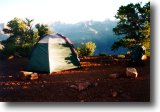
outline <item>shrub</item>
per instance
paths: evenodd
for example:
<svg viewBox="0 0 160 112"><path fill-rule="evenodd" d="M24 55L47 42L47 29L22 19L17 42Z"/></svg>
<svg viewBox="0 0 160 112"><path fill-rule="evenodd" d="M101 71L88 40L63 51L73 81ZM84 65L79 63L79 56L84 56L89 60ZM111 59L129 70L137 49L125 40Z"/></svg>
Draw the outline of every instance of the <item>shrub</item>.
<svg viewBox="0 0 160 112"><path fill-rule="evenodd" d="M131 60L135 62L141 61L141 57L145 54L145 49L144 51L141 45L135 45L131 50Z"/></svg>
<svg viewBox="0 0 160 112"><path fill-rule="evenodd" d="M86 43L82 43L80 47L81 48L77 48L78 55L81 56L93 56L95 51L96 45L96 44L92 42L88 42Z"/></svg>
<svg viewBox="0 0 160 112"><path fill-rule="evenodd" d="M116 57L120 58L125 58L125 55L121 54Z"/></svg>
<svg viewBox="0 0 160 112"><path fill-rule="evenodd" d="M27 44L29 43L22 45L22 46L11 44L9 44L5 45L5 46L2 51L3 55L7 56L8 57L12 55L17 55L15 56L19 55L18 56L28 57L30 54L34 45L32 44Z"/></svg>
<svg viewBox="0 0 160 112"><path fill-rule="evenodd" d="M7 45L3 48L2 52L5 56L9 56L15 53L16 51L16 46L13 44L9 44Z"/></svg>
<svg viewBox="0 0 160 112"><path fill-rule="evenodd" d="M20 56L26 57L30 56L32 49L34 45L31 43L28 43L24 44L22 46L18 46L17 49L18 52Z"/></svg>

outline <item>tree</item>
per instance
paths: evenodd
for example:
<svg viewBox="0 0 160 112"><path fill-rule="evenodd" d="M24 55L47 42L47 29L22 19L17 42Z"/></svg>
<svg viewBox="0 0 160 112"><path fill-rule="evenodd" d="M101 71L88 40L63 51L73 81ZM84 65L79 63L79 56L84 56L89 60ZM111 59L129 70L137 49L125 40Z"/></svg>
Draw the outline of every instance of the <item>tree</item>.
<svg viewBox="0 0 160 112"><path fill-rule="evenodd" d="M39 37L35 36L35 32L34 32L31 24L33 20L30 20L26 18L26 20L23 20L19 18L14 18L14 19L8 22L7 24L7 28L4 28L3 30L5 34L9 34L10 36L10 38L8 38L7 42L10 42L10 40L12 44L23 45L21 44L30 43L35 43L34 39Z"/></svg>
<svg viewBox="0 0 160 112"><path fill-rule="evenodd" d="M19 18L14 18L14 19L8 22L7 24L7 28L4 28L3 30L5 34L9 34L10 36L7 40L3 41L4 47L3 51L5 51L3 52L7 54L5 55L12 55L16 53L16 54L18 53L20 55L24 56L28 56L32 48L37 41L38 40L38 36L37 32L34 31L32 27L32 24L30 24L34 21L33 20L27 19L23 20Z"/></svg>
<svg viewBox="0 0 160 112"><path fill-rule="evenodd" d="M49 34L53 32L49 29L48 25L40 24L36 24L35 27L37 28L39 37L40 37L40 39L47 34Z"/></svg>
<svg viewBox="0 0 160 112"><path fill-rule="evenodd" d="M135 45L145 45L145 43L149 41L150 44L150 40L150 6L150 1L143 6L141 6L141 3L133 4L132 3L125 6L121 6L118 11L116 15L115 14L115 18L119 20L116 27L114 29L113 27L113 32L117 35L121 35L122 37L122 38L115 42L113 44L111 49L113 50L117 50L120 47L124 47L129 49L133 47ZM145 46L148 47L150 46Z"/></svg>
<svg viewBox="0 0 160 112"><path fill-rule="evenodd" d="M95 51L96 45L96 44L92 42L88 42L86 43L82 43L80 48L77 48L78 55L81 56L93 56Z"/></svg>

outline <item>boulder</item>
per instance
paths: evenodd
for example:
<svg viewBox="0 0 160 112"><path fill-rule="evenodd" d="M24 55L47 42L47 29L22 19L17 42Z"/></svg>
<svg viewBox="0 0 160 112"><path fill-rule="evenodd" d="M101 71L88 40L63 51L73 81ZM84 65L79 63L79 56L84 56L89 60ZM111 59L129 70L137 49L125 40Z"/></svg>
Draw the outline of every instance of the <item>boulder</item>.
<svg viewBox="0 0 160 112"><path fill-rule="evenodd" d="M30 80L31 76L32 73L33 75L33 72L21 71L20 70L19 78L23 80Z"/></svg>
<svg viewBox="0 0 160 112"><path fill-rule="evenodd" d="M35 80L39 78L37 73L33 73L32 75L31 73L31 78L29 79L34 80Z"/></svg>
<svg viewBox="0 0 160 112"><path fill-rule="evenodd" d="M138 74L137 70L135 69L137 68L127 67L126 69L126 73L127 77L137 78Z"/></svg>
<svg viewBox="0 0 160 112"><path fill-rule="evenodd" d="M19 72L25 76L33 74L33 72L23 71L21 71Z"/></svg>
<svg viewBox="0 0 160 112"><path fill-rule="evenodd" d="M20 71L19 78L23 80L35 80L39 78L37 73L30 72L26 71Z"/></svg>

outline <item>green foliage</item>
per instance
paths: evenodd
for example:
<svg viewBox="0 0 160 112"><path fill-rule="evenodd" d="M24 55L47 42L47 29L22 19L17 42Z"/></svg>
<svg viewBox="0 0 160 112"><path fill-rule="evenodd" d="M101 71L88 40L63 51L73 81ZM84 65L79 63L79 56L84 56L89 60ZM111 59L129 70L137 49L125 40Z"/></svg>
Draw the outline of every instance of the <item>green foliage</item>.
<svg viewBox="0 0 160 112"><path fill-rule="evenodd" d="M7 56L9 55L18 54L22 56L28 56L35 43L38 41L38 33L33 30L32 25L33 20L30 20L26 18L27 19L23 20L19 18L14 18L14 19L8 22L7 24L7 28L3 29L4 33L8 34L11 36L6 40L1 43L4 45L3 54L7 55Z"/></svg>
<svg viewBox="0 0 160 112"><path fill-rule="evenodd" d="M77 48L78 55L81 56L93 56L95 51L96 46L95 43L91 42L86 42L88 43L82 43L80 48Z"/></svg>
<svg viewBox="0 0 160 112"><path fill-rule="evenodd" d="M35 27L37 28L39 37L40 37L40 39L44 36L48 34L53 33L49 28L48 25L40 24L36 24Z"/></svg>
<svg viewBox="0 0 160 112"><path fill-rule="evenodd" d="M132 4L132 3L125 6L121 6L118 11L115 17L119 20L116 27L112 29L116 35L120 35L124 38L120 39L113 44L111 49L113 50L117 50L120 47L131 48L135 45L141 45L145 44L145 40L150 40L150 1L143 6L142 7L140 3L134 4ZM148 47L150 47L149 45Z"/></svg>
<svg viewBox="0 0 160 112"><path fill-rule="evenodd" d="M150 56L150 49L146 49L146 53L144 53L148 56Z"/></svg>
<svg viewBox="0 0 160 112"><path fill-rule="evenodd" d="M32 49L34 45L35 44L30 43L26 43L26 44L21 45L23 46L18 46L17 49L19 55L27 57L31 54Z"/></svg>
<svg viewBox="0 0 160 112"><path fill-rule="evenodd" d="M6 56L14 55L18 55L26 57L28 57L30 54L34 45L32 44L23 44L22 46L11 44L7 44L2 51L2 53Z"/></svg>
<svg viewBox="0 0 160 112"><path fill-rule="evenodd" d="M116 57L121 58L123 58L121 59L125 58L125 55L121 54L120 54Z"/></svg>
<svg viewBox="0 0 160 112"><path fill-rule="evenodd" d="M142 56L146 53L145 52L142 47L143 46L137 45L133 46L133 47L131 51L131 60L135 62L141 61Z"/></svg>
<svg viewBox="0 0 160 112"><path fill-rule="evenodd" d="M1 51L4 55L9 56L15 53L16 51L16 46L13 44L8 44L8 46L3 48L3 50Z"/></svg>

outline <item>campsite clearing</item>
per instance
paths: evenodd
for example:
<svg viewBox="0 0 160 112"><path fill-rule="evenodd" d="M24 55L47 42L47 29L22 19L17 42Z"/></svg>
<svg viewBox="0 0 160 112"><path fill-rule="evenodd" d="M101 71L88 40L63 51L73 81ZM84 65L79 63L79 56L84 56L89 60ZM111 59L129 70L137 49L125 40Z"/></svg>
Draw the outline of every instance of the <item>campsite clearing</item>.
<svg viewBox="0 0 160 112"><path fill-rule="evenodd" d="M18 78L19 72L24 70L29 60L25 58L15 58L8 60L0 60L0 101L3 102L17 102L15 101L21 102L25 101L36 102L115 102L124 101L128 102L132 101L141 102L146 102L150 101L150 62L149 58L145 63L145 66L143 67L140 66L136 67L138 74L139 74L137 78L130 78L126 77L125 71L127 66L127 60L121 58L117 58L108 56L95 56L91 57L80 57L82 68L65 71L50 74L46 73L38 73L39 78L36 80L22 80ZM110 74L118 74L118 77L112 78Z"/></svg>

